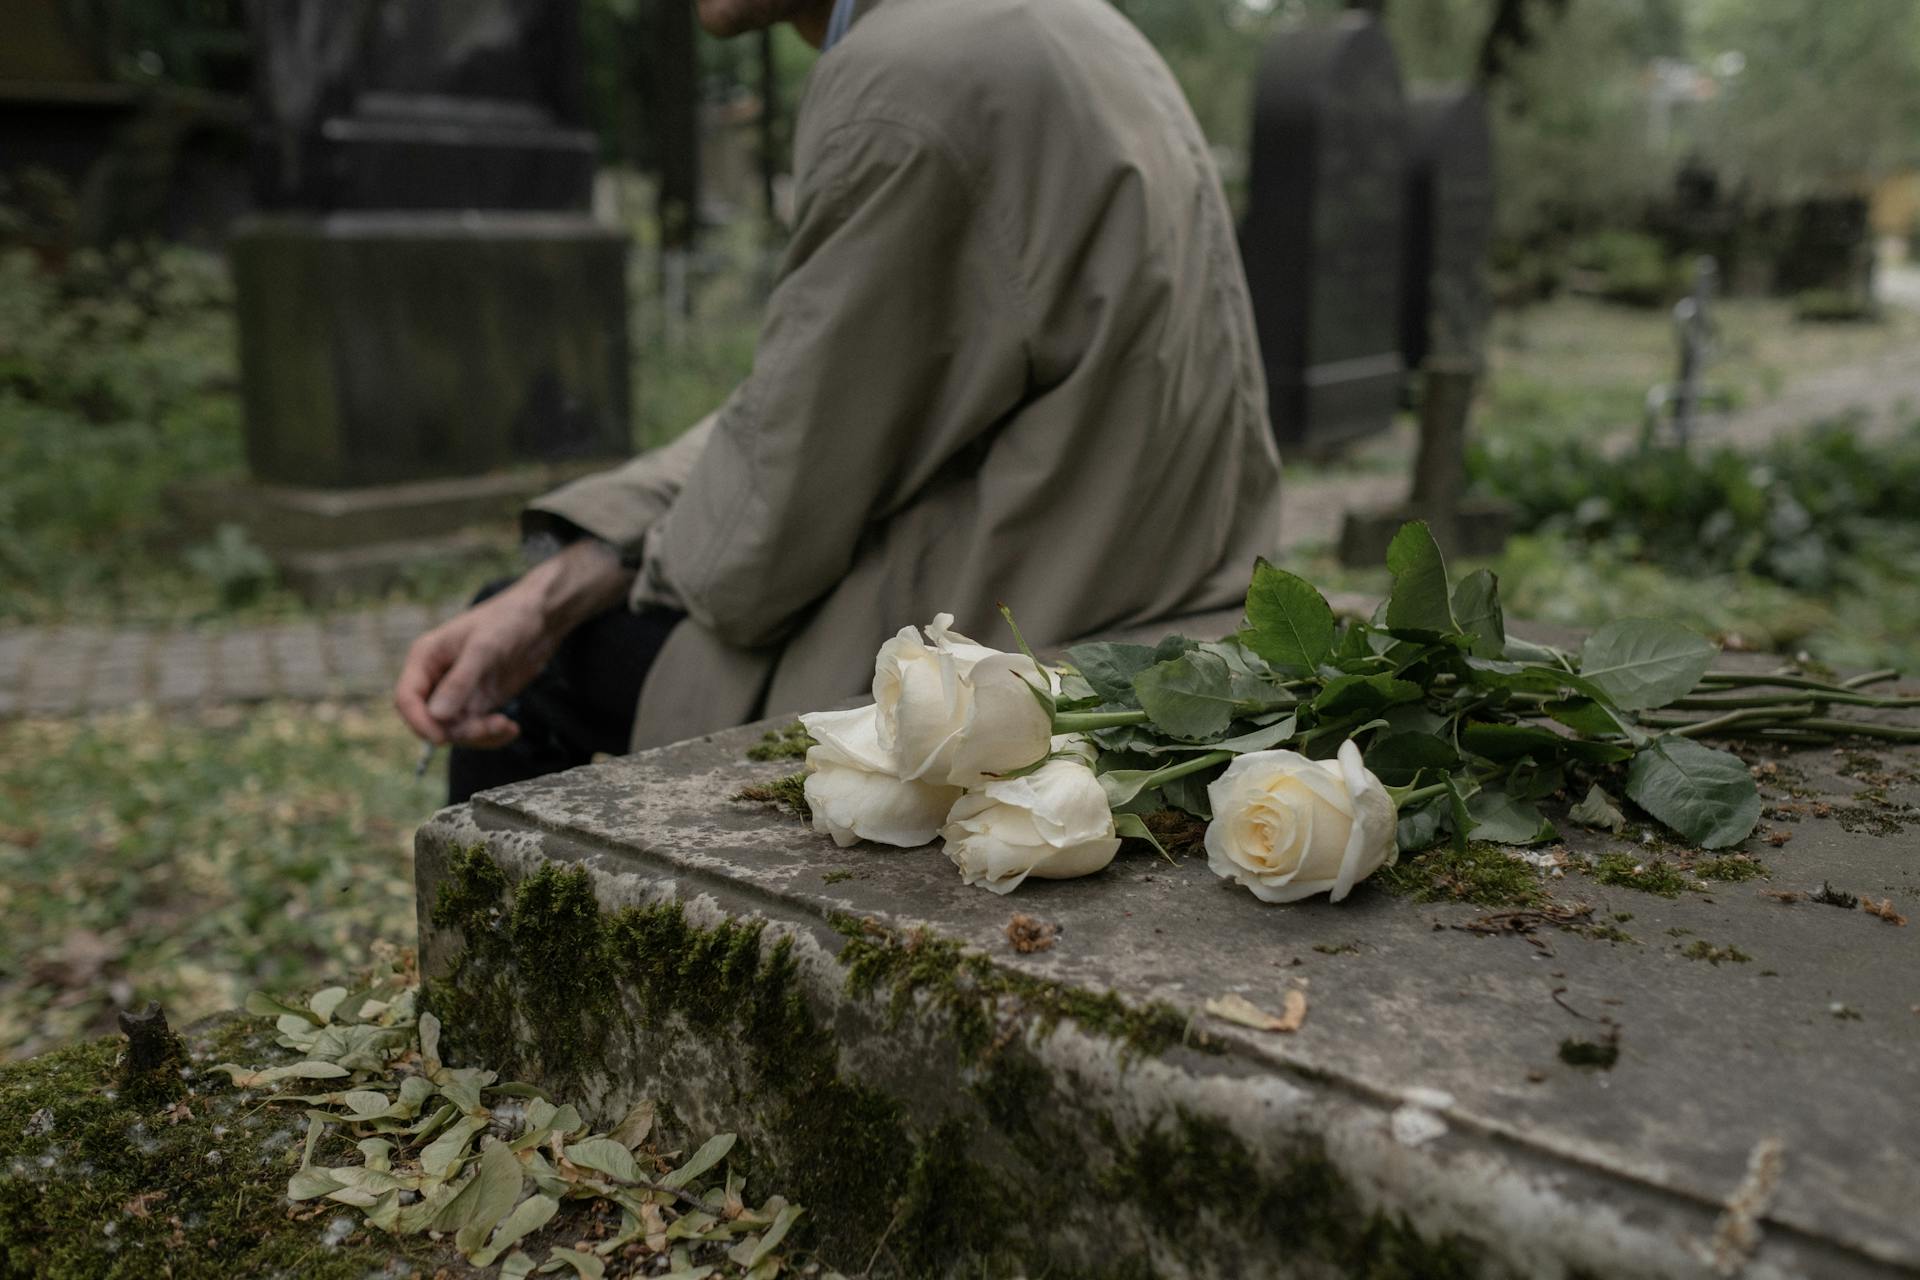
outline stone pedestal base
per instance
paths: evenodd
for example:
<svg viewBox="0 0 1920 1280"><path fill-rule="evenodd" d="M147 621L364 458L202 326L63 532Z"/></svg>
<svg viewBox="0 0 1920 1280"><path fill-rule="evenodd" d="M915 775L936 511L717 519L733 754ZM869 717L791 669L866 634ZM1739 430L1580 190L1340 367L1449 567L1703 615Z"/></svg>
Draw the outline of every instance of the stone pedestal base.
<svg viewBox="0 0 1920 1280"><path fill-rule="evenodd" d="M629 378L625 278L627 237L580 214L358 213L318 217L276 216L245 220L232 238L250 471L267 484L335 488L480 474L505 467L629 453Z"/></svg>
<svg viewBox="0 0 1920 1280"><path fill-rule="evenodd" d="M202 537L225 523L237 524L268 553L289 585L310 602L326 604L350 594L376 593L397 582L424 562L480 559L513 542L516 516L527 501L601 464L578 463L570 465L528 467L485 475L346 489L331 489L240 483L213 483L178 487L168 495L183 525Z"/></svg>
<svg viewBox="0 0 1920 1280"><path fill-rule="evenodd" d="M1350 567L1377 568L1383 563L1393 535L1408 521L1426 520L1447 557L1491 557L1500 554L1512 532L1514 515L1510 504L1495 499L1471 499L1460 502L1449 512L1411 503L1380 511L1351 511L1346 514L1338 551L1341 563Z"/></svg>

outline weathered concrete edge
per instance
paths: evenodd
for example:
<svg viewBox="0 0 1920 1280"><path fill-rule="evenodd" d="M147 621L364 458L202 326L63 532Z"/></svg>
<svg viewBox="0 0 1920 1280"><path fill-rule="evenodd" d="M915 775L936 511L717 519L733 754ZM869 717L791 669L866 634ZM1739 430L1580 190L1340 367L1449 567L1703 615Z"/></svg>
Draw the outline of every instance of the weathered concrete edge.
<svg viewBox="0 0 1920 1280"><path fill-rule="evenodd" d="M1026 1031L1023 1043L1051 1074L1070 1080L1132 1137L1188 1116L1219 1123L1262 1156L1296 1147L1303 1135L1317 1140L1367 1210L1395 1215L1425 1241L1469 1241L1482 1274L1682 1276L1712 1275L1705 1253L1722 1206L1690 1200L1500 1132L1459 1125L1425 1146L1406 1146L1392 1136L1391 1114L1400 1101L1339 1079L1277 1072L1271 1062L1235 1049L1231 1036L1220 1056L1177 1048L1156 1057L1132 1057L1116 1042L1067 1022L1045 1037ZM429 915L447 855L481 845L514 883L553 863L584 866L602 912L676 899L705 928L730 920L766 920L770 936L790 937L810 1002L840 1031L852 1006L866 1004L864 1021L881 1026L883 997L850 997L840 953L846 942L817 910L641 850L610 847L574 833L533 829L509 810L489 809L482 828L469 808L446 810L419 833L422 972L430 978L447 972L458 943L433 927ZM1753 1276L1913 1274L1894 1259L1881 1259L1769 1222L1759 1251L1741 1274ZM870 1045L842 1034L839 1049L845 1071L874 1080L901 1074L901 1064L867 1061ZM605 1078L592 1082L587 1100L605 1119L636 1099L635 1081ZM920 1077L899 1092L908 1104L926 1101L924 1066L953 1059L922 1056ZM939 1013L917 998L912 1016L921 1023L937 1022ZM1171 1243L1158 1239L1145 1243L1159 1270ZM930 1024L919 1029L922 1050L941 1036ZM735 1118L713 1114L710 1122L739 1128ZM910 929L916 921L887 920L889 927ZM1187 1262L1185 1274L1213 1273ZM950 1094L965 1092L956 1075Z"/></svg>

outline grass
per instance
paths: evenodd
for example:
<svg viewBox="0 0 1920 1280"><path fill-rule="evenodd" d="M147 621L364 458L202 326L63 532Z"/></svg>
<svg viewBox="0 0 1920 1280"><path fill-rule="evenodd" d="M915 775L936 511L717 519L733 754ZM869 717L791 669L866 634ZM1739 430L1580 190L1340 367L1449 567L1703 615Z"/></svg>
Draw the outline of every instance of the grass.
<svg viewBox="0 0 1920 1280"><path fill-rule="evenodd" d="M415 745L385 706L280 703L179 718L135 711L83 720L0 720L0 919L0 1062L111 1029L114 1007L159 998L176 1025L238 1005L249 988L289 989L366 964L383 947L413 939L411 831L441 801L443 780L413 778Z"/></svg>

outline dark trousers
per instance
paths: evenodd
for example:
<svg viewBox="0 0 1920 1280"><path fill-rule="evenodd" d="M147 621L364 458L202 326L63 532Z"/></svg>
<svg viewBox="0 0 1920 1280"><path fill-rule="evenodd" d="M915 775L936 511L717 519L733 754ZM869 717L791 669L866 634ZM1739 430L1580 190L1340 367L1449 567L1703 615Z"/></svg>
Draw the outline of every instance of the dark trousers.
<svg viewBox="0 0 1920 1280"><path fill-rule="evenodd" d="M452 749L449 759L449 804L462 803L478 792L588 764L596 753L620 754L627 751L641 685L671 630L685 615L669 610L630 611L622 606L592 618L567 636L547 666L526 689L499 709L521 727L517 739L498 750ZM475 604L505 587L505 582L491 585L476 597Z"/></svg>

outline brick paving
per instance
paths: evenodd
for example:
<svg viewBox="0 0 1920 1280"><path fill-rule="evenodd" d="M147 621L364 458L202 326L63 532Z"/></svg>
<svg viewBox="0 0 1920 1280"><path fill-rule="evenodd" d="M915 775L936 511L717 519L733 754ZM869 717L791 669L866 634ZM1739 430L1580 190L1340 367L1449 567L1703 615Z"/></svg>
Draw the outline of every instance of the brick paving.
<svg viewBox="0 0 1920 1280"><path fill-rule="evenodd" d="M0 718L24 715L68 715L143 704L180 708L281 698L301 700L385 696L414 636L457 611L461 604L451 601L434 609L411 603L252 627L138 627L115 630L86 626L0 628Z"/></svg>

